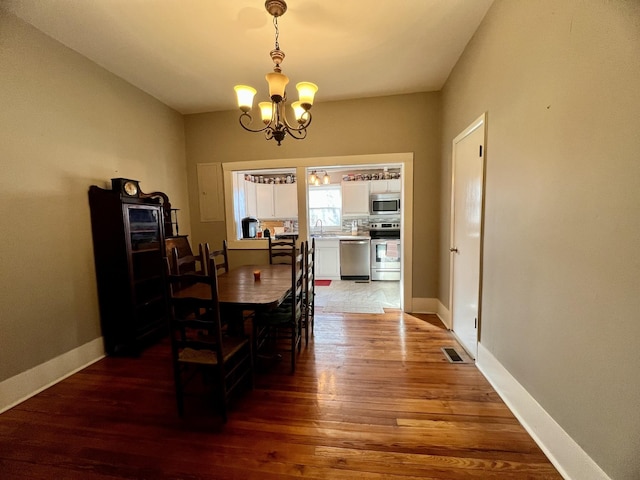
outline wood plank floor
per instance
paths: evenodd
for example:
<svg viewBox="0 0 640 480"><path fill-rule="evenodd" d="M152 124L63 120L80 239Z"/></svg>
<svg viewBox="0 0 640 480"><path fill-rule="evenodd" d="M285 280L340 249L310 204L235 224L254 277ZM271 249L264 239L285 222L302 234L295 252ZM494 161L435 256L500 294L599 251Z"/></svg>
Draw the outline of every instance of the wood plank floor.
<svg viewBox="0 0 640 480"><path fill-rule="evenodd" d="M435 316L423 315L419 318L393 310L382 315L317 313L315 338L300 355L296 375L290 376L287 357L256 375L256 385L233 404L227 425L221 425L218 414L199 397L188 399L183 420L176 413L167 342L151 347L139 358L106 358L0 415L0 477L4 479L287 479L291 478L342 479L561 479L557 472L472 363L449 364L439 348L446 346L460 347Z"/></svg>

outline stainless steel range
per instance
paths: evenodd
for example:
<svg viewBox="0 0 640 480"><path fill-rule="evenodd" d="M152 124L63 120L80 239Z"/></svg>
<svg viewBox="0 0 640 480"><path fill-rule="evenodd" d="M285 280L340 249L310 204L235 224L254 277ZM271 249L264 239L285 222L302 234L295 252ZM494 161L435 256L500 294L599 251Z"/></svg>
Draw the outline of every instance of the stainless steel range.
<svg viewBox="0 0 640 480"><path fill-rule="evenodd" d="M399 221L370 223L371 249L371 281L384 280L399 281L401 278L401 254L400 225Z"/></svg>

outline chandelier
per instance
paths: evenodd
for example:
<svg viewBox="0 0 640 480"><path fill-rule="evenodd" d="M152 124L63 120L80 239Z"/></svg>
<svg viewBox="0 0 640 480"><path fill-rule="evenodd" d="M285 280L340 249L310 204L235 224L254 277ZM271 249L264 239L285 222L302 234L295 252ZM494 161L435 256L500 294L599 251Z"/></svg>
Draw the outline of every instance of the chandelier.
<svg viewBox="0 0 640 480"><path fill-rule="evenodd" d="M275 65L273 71L265 75L269 88L270 102L259 102L259 106L264 127L255 129L250 128L253 119L249 112L252 108L256 89L245 85L236 85L234 89L237 95L238 105L242 112L239 119L240 124L245 130L256 133L264 132L267 140L274 139L279 146L287 134L298 140L305 138L312 119L310 111L313 104L314 96L318 88L315 84L308 82L301 82L296 85L299 97L298 101L291 103L297 125L293 126L287 121L285 109L287 98L285 88L289 81L288 77L281 72L280 64L284 60L285 54L279 47L279 41L278 18L286 12L287 6L285 0L267 0L264 5L268 13L273 16L273 22L275 30L275 47L270 53L271 58Z"/></svg>

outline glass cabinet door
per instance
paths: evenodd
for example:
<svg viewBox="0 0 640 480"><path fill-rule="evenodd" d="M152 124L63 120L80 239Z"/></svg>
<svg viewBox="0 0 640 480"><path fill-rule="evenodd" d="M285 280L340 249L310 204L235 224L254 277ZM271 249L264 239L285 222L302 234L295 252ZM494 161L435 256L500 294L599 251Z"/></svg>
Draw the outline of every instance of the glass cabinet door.
<svg viewBox="0 0 640 480"><path fill-rule="evenodd" d="M130 242L132 251L151 250L159 249L160 243L160 220L159 209L151 207L128 205L127 210Z"/></svg>

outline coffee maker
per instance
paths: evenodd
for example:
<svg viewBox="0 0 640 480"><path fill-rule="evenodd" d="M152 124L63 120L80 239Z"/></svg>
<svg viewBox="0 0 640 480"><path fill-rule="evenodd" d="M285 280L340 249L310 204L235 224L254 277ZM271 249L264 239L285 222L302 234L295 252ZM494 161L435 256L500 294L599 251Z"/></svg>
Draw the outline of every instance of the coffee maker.
<svg viewBox="0 0 640 480"><path fill-rule="evenodd" d="M259 219L252 217L246 217L241 220L243 238L256 238L259 225Z"/></svg>

